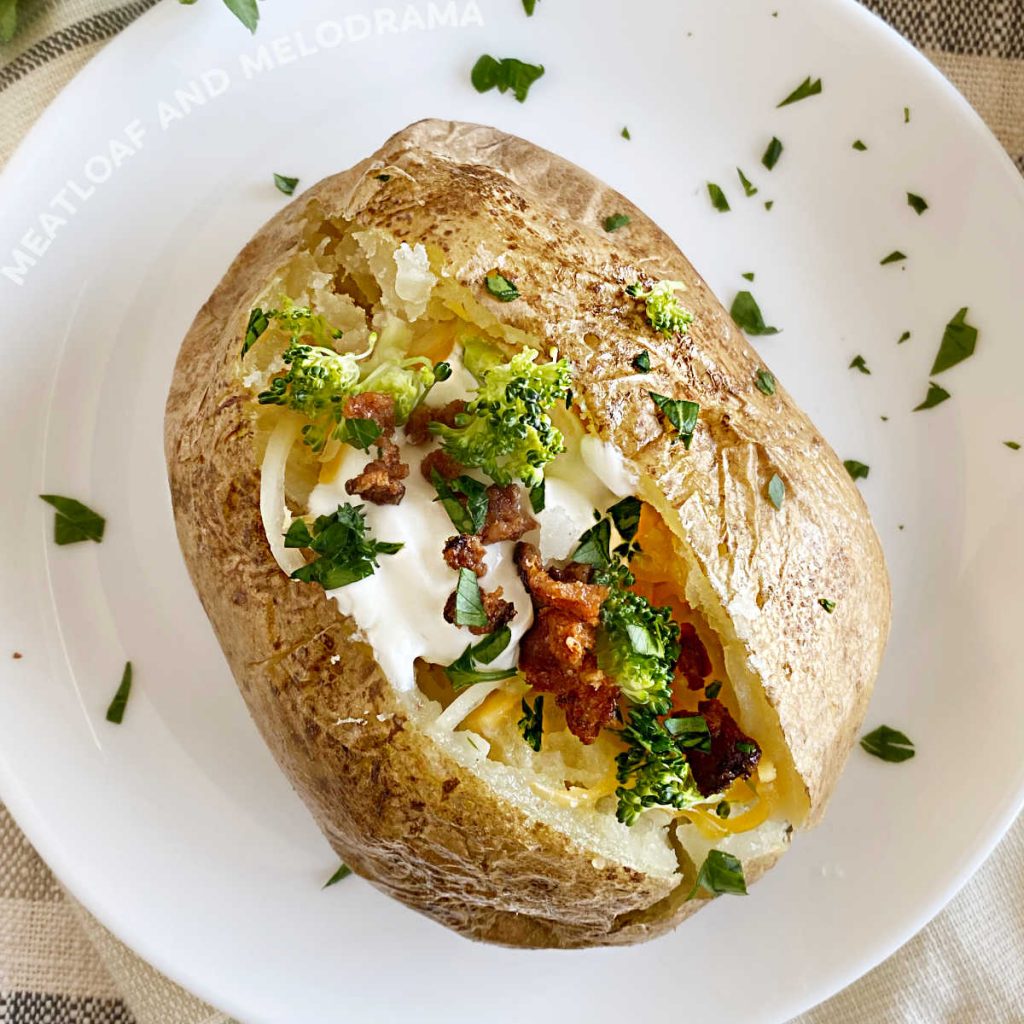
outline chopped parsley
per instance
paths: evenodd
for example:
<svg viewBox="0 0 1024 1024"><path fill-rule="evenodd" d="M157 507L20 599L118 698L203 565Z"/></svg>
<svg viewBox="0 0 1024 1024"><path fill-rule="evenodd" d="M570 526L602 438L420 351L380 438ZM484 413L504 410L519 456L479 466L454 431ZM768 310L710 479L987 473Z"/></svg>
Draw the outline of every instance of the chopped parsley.
<svg viewBox="0 0 1024 1024"><path fill-rule="evenodd" d="M911 109L906 105L903 109L904 113L904 123L909 123L911 119Z"/></svg>
<svg viewBox="0 0 1024 1024"><path fill-rule="evenodd" d="M776 381L771 372L765 369L758 369L756 376L756 384L759 390L765 395L770 396L776 394Z"/></svg>
<svg viewBox="0 0 1024 1024"><path fill-rule="evenodd" d="M707 753L711 752L711 734L706 720L703 715L698 714L690 716L672 717L665 720L665 728L676 740L678 745L684 749L692 749Z"/></svg>
<svg viewBox="0 0 1024 1024"><path fill-rule="evenodd" d="M742 865L739 859L733 855L719 850L710 850L698 873L693 890L689 894L688 899L692 899L701 889L714 896L722 894L747 895L747 890Z"/></svg>
<svg viewBox="0 0 1024 1024"><path fill-rule="evenodd" d="M651 369L651 362L649 350L643 349L633 358L631 363L632 367L641 373L648 373Z"/></svg>
<svg viewBox="0 0 1024 1024"><path fill-rule="evenodd" d="M907 259L907 256L902 252L898 250L894 250L880 261L880 265L885 265L903 261Z"/></svg>
<svg viewBox="0 0 1024 1024"><path fill-rule="evenodd" d="M728 212L731 208L727 199L723 191L720 186L714 183L708 182L707 187L712 206L719 212Z"/></svg>
<svg viewBox="0 0 1024 1024"><path fill-rule="evenodd" d="M402 543L376 541L367 535L367 526L363 506L340 505L334 514L317 517L311 530L304 519L296 519L285 534L285 547L310 549L318 556L311 562L294 571L291 578L310 583L318 583L327 591L338 589L372 575L378 567L377 556L382 554L393 555L402 549Z"/></svg>
<svg viewBox="0 0 1024 1024"><path fill-rule="evenodd" d="M627 215L621 213L608 216L603 222L603 226L606 232L611 233L616 231L630 224L631 218Z"/></svg>
<svg viewBox="0 0 1024 1024"><path fill-rule="evenodd" d="M532 17L535 11L538 0L523 0L523 7L526 15Z"/></svg>
<svg viewBox="0 0 1024 1024"><path fill-rule="evenodd" d="M883 725L864 736L860 742L861 747L868 753L884 761L892 763L899 763L913 758L915 754L914 743L902 732Z"/></svg>
<svg viewBox="0 0 1024 1024"><path fill-rule="evenodd" d="M777 510L781 510L785 497L785 485L781 478L778 474L773 474L769 482L767 490L768 496L772 504Z"/></svg>
<svg viewBox="0 0 1024 1024"><path fill-rule="evenodd" d="M485 283L487 290L501 302L510 302L520 298L520 293L516 285L507 278L495 271L486 276Z"/></svg>
<svg viewBox="0 0 1024 1024"><path fill-rule="evenodd" d="M518 722L519 728L525 742L536 752L540 752L542 744L543 732L543 719L544 695L539 695L536 700L532 709L524 696L521 702L523 715Z"/></svg>
<svg viewBox="0 0 1024 1024"><path fill-rule="evenodd" d="M821 598L818 602L821 607L829 614L833 614L837 606L836 601L826 598Z"/></svg>
<svg viewBox="0 0 1024 1024"><path fill-rule="evenodd" d="M511 90L520 103L525 102L531 87L545 72L544 66L530 64L514 58L506 58L499 60L490 55L485 54L478 59L471 72L471 82L478 92L483 93L496 88L502 93Z"/></svg>
<svg viewBox="0 0 1024 1024"><path fill-rule="evenodd" d="M366 451L376 441L381 437L382 429L374 419L352 417L344 420L344 440L358 450Z"/></svg>
<svg viewBox="0 0 1024 1024"><path fill-rule="evenodd" d="M265 313L261 308L257 307L251 310L247 325L245 338L241 354L243 356L248 352L268 327L272 318L278 315L278 311L274 310Z"/></svg>
<svg viewBox="0 0 1024 1024"><path fill-rule="evenodd" d="M822 91L822 83L820 78L812 79L809 75L805 80L792 91L787 97L777 104L777 109L821 93Z"/></svg>
<svg viewBox="0 0 1024 1024"><path fill-rule="evenodd" d="M629 561L638 549L634 542L639 527L642 507L640 500L632 496L627 496L609 508L608 513L616 529L622 538L624 542L615 549L615 553Z"/></svg>
<svg viewBox="0 0 1024 1024"><path fill-rule="evenodd" d="M868 465L856 460L845 460L843 464L850 476L854 480L863 479L867 479L869 475L870 469Z"/></svg>
<svg viewBox="0 0 1024 1024"><path fill-rule="evenodd" d="M375 175L376 179L377 180L385 183L391 180L391 175L384 173Z"/></svg>
<svg viewBox="0 0 1024 1024"><path fill-rule="evenodd" d="M572 557L573 561L601 568L609 567L611 561L610 543L611 539L611 525L609 520L596 514L597 522L582 535L577 548Z"/></svg>
<svg viewBox="0 0 1024 1024"><path fill-rule="evenodd" d="M1008 448L1014 451L1019 451L1022 447L1020 442L1009 440L1002 443Z"/></svg>
<svg viewBox="0 0 1024 1024"><path fill-rule="evenodd" d="M119 686L106 712L106 720L117 725L122 723L132 686L132 664L129 660L125 665Z"/></svg>
<svg viewBox="0 0 1024 1024"><path fill-rule="evenodd" d="M621 137L627 140L631 140L631 134L628 126L624 126L621 132Z"/></svg>
<svg viewBox="0 0 1024 1024"><path fill-rule="evenodd" d="M649 396L675 429L678 435L676 441L682 440L685 449L689 450L697 424L700 408L698 403L686 400L679 400L648 391Z"/></svg>
<svg viewBox="0 0 1024 1024"><path fill-rule="evenodd" d="M530 489L529 496L532 510L536 515L545 510L546 504L546 480L542 479L539 484L537 484Z"/></svg>
<svg viewBox="0 0 1024 1024"><path fill-rule="evenodd" d="M54 523L54 542L61 546L89 540L99 543L103 538L106 519L77 500L56 495L40 495L41 499L51 505L56 511Z"/></svg>
<svg viewBox="0 0 1024 1024"><path fill-rule="evenodd" d="M479 670L474 665L478 661L488 665L507 647L511 637L511 632L506 626L501 629L485 637L476 645L469 645L457 660L443 669L456 692L481 682L493 682L511 678L517 674L517 670L513 668L502 670Z"/></svg>
<svg viewBox="0 0 1024 1024"><path fill-rule="evenodd" d="M911 411L918 411L930 409L944 402L950 398L951 394L939 385L929 381L929 388L925 399Z"/></svg>
<svg viewBox="0 0 1024 1024"><path fill-rule="evenodd" d="M929 207L928 202L922 197L913 193L907 192L907 202L915 211L919 215L923 214Z"/></svg>
<svg viewBox="0 0 1024 1024"><path fill-rule="evenodd" d="M466 568L460 568L455 594L454 620L456 625L468 627L483 627L488 625L489 619L483 604L482 596L477 575L474 571Z"/></svg>
<svg viewBox="0 0 1024 1024"><path fill-rule="evenodd" d="M511 629L505 626L486 636L470 649L472 658L477 662L484 664L491 664L508 646L511 640Z"/></svg>
<svg viewBox="0 0 1024 1024"><path fill-rule="evenodd" d="M871 372L866 363L865 358L861 355L856 355L847 368L859 370L862 374L870 375Z"/></svg>
<svg viewBox="0 0 1024 1024"><path fill-rule="evenodd" d="M898 340L897 344L902 344L907 341L911 339L911 331L907 330L901 334Z"/></svg>
<svg viewBox="0 0 1024 1024"><path fill-rule="evenodd" d="M771 211L774 205L774 200L766 200L764 206L766 211Z"/></svg>
<svg viewBox="0 0 1024 1024"><path fill-rule="evenodd" d="M751 282L755 280L755 272L744 272L741 276L745 279Z"/></svg>
<svg viewBox="0 0 1024 1024"><path fill-rule="evenodd" d="M772 170L777 163L783 151L783 145L779 139L773 136L762 157L761 162L766 169Z"/></svg>
<svg viewBox="0 0 1024 1024"><path fill-rule="evenodd" d="M431 474L431 479L438 496L435 500L441 503L456 529L462 534L477 534L483 529L489 507L489 499L486 486L472 477L463 475L448 481L435 469Z"/></svg>
<svg viewBox="0 0 1024 1024"><path fill-rule="evenodd" d="M749 291L739 291L734 299L730 312L733 319L740 328L750 335L759 336L773 335L779 333L779 329L766 324L757 302Z"/></svg>
<svg viewBox="0 0 1024 1024"><path fill-rule="evenodd" d="M705 688L705 694L708 699L716 699L721 691L723 685L721 681L715 680Z"/></svg>
<svg viewBox="0 0 1024 1024"><path fill-rule="evenodd" d="M717 806L715 812L717 816L723 819L727 819L731 813L731 806L729 802L723 799Z"/></svg>
<svg viewBox="0 0 1024 1024"><path fill-rule="evenodd" d="M749 180L741 169L737 167L737 173L745 194L748 198L754 195L759 191Z"/></svg>
<svg viewBox="0 0 1024 1024"><path fill-rule="evenodd" d="M978 336L978 330L966 322L968 308L963 306L945 327L940 347L929 375L937 375L951 368L974 354Z"/></svg>
<svg viewBox="0 0 1024 1024"><path fill-rule="evenodd" d="M862 140L858 139L853 142L852 147L855 150L862 152L868 150L867 146Z"/></svg>
<svg viewBox="0 0 1024 1024"><path fill-rule="evenodd" d="M352 874L352 869L345 864L343 862L335 872L321 888L326 889L338 883Z"/></svg>
<svg viewBox="0 0 1024 1024"><path fill-rule="evenodd" d="M299 178L285 176L275 172L273 176L275 185L279 191L286 195L291 196L294 192L299 182Z"/></svg>

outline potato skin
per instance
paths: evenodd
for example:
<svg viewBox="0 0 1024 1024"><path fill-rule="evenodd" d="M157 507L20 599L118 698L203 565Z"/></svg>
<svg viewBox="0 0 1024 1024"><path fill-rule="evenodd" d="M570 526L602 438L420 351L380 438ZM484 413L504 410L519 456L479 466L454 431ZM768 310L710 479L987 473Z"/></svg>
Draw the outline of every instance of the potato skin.
<svg viewBox="0 0 1024 1024"><path fill-rule="evenodd" d="M780 387L773 398L756 391L755 374L761 362L697 274L668 238L628 201L564 160L492 128L431 120L406 128L354 169L319 183L270 221L241 252L193 323L179 354L166 410L165 447L178 534L192 578L258 728L340 857L384 891L469 937L516 946L572 947L635 942L661 934L707 902L684 902L682 887L619 865L599 866L558 832L509 807L409 721L404 706L353 629L319 587L289 582L270 554L259 514L259 476L250 403L240 380L240 347L250 306L272 274L300 245L302 215L313 198L330 214L391 230L398 241L424 242L445 252L451 274L504 320L554 344L576 366L577 388L601 437L612 439L664 495L692 534L691 553L712 580L721 580L723 605L749 596L761 615L736 627L776 711L816 816L824 805L860 724L888 632L889 592L881 551L860 496L839 461ZM695 319L689 338L672 342L652 333L623 288L641 277L684 280ZM701 423L690 454L672 445L652 407L636 400L644 388L701 402ZM523 299L500 305L479 283L495 267L518 282ZM784 477L790 495L780 514L763 497L770 467ZM640 340L651 351L654 370L640 381L630 364ZM630 228L608 236L599 222L615 211L632 215ZM745 866L750 881L782 853L780 848ZM834 616L819 614L818 596L839 600ZM387 183L375 176L385 166L393 170Z"/></svg>

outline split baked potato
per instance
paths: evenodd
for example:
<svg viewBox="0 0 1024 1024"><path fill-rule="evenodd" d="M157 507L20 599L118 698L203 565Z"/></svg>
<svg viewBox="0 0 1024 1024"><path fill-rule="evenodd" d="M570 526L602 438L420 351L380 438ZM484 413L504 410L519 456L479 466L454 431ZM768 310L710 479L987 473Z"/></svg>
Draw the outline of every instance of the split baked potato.
<svg viewBox="0 0 1024 1024"><path fill-rule="evenodd" d="M318 183L272 219L241 252L195 320L180 351L167 405L165 443L174 512L186 564L257 726L339 856L377 887L468 937L517 946L570 947L637 942L668 930L719 892L745 891L823 811L861 723L888 635L891 599L884 558L862 499L836 455L773 377L673 241L627 200L564 159L489 127L428 120L404 129L356 167ZM611 234L602 223L617 214L630 223Z"/></svg>

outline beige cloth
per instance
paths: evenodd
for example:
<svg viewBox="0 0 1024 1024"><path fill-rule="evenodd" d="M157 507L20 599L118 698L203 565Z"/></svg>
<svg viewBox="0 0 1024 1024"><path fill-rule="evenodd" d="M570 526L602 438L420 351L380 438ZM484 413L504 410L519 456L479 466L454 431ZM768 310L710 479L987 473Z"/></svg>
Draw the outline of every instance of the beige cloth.
<svg viewBox="0 0 1024 1024"><path fill-rule="evenodd" d="M229 1024L228 1019L166 980L100 926L63 891L0 805L0 1024ZM990 860L943 913L893 957L836 997L792 1023L804 1024L1024 1024L1024 819L1019 820ZM869 0L869 5L922 48L972 102L1024 171L1024 0ZM5 162L26 130L63 85L109 39L157 0L116 3L112 0L36 0L13 43L0 47L0 165Z"/></svg>

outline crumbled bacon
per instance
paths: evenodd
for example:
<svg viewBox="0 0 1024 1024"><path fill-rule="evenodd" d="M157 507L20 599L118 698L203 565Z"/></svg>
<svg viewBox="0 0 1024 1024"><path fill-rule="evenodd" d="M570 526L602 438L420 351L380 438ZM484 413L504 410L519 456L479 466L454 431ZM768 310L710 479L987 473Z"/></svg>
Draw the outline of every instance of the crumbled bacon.
<svg viewBox="0 0 1024 1024"><path fill-rule="evenodd" d="M463 474L465 468L441 448L428 453L421 462L421 471L423 475L429 482L433 483L433 472L436 471L444 480L452 480Z"/></svg>
<svg viewBox="0 0 1024 1024"><path fill-rule="evenodd" d="M532 544L521 542L516 545L514 557L522 580L537 607L554 607L590 625L596 625L602 603L608 597L609 589L605 586L582 582L576 579L568 580L555 578L544 568L538 549Z"/></svg>
<svg viewBox="0 0 1024 1024"><path fill-rule="evenodd" d="M709 655L694 626L685 622L680 624L680 653L676 666L676 672L684 677L690 690L699 690L704 688L706 680L713 670Z"/></svg>
<svg viewBox="0 0 1024 1024"><path fill-rule="evenodd" d="M706 753L696 750L687 750L687 757L695 780L701 793L706 796L724 791L736 778L748 778L758 765L761 755L760 747L741 730L726 707L717 698L698 702L698 713L703 716L707 723L711 738L711 751ZM692 712L676 712L673 716L692 715ZM747 749L739 749L740 743Z"/></svg>
<svg viewBox="0 0 1024 1024"><path fill-rule="evenodd" d="M620 691L598 667L595 650L600 606L608 595L608 588L589 583L590 568L571 564L562 570L545 570L537 548L521 541L515 548L515 562L535 605L535 621L521 642L519 665L529 684L539 691L554 693L559 706L564 709L569 730L585 744L593 743L603 727L614 719Z"/></svg>
<svg viewBox="0 0 1024 1024"><path fill-rule="evenodd" d="M481 588L480 592L484 610L488 620L485 625L465 627L474 635L485 635L493 632L508 624L517 614L515 606L512 602L503 599L503 589L499 587L489 592ZM446 603L444 610L444 617L447 622L455 624L456 598L456 592L453 591Z"/></svg>
<svg viewBox="0 0 1024 1024"><path fill-rule="evenodd" d="M346 418L371 420L377 424L383 437L391 437L395 430L395 404L393 396L375 392L365 392L348 398L345 402L343 413Z"/></svg>
<svg viewBox="0 0 1024 1024"><path fill-rule="evenodd" d="M392 439L395 429L395 404L392 396L375 392L366 392L347 398L343 410L346 418L372 420L381 429L381 434L374 443L377 449L378 458L370 461L358 475L346 482L345 489L350 496L356 494L375 504L399 504L406 493L402 482L409 474L409 466L401 460L399 447Z"/></svg>
<svg viewBox="0 0 1024 1024"><path fill-rule="evenodd" d="M457 571L462 568L470 569L479 577L486 575L487 569L485 563L486 552L483 544L477 536L473 535L459 534L448 539L443 550L443 555L446 562L451 569Z"/></svg>
<svg viewBox="0 0 1024 1024"><path fill-rule="evenodd" d="M409 466L401 461L399 448L390 438L382 436L376 443L378 448L378 458L370 461L358 475L346 482L345 489L350 496L356 494L377 505L391 504L396 505L400 503L405 494L406 489L402 481L409 475Z"/></svg>
<svg viewBox="0 0 1024 1024"><path fill-rule="evenodd" d="M569 612L553 607L542 607L537 610L534 623L523 638L520 646L519 667L534 690L555 694L557 704L565 711L568 729L586 745L596 740L602 728L614 719L620 691L598 668L594 651L596 643L596 628L594 624L583 621Z"/></svg>
<svg viewBox="0 0 1024 1024"><path fill-rule="evenodd" d="M487 544L510 540L519 540L523 535L537 526L536 522L523 508L523 494L518 484L513 483L503 486L495 484L487 487L488 507L485 524L481 534L483 541Z"/></svg>
<svg viewBox="0 0 1024 1024"><path fill-rule="evenodd" d="M408 441L412 444L418 446L428 443L433 436L429 430L429 423L438 422L450 427L455 426L455 417L464 411L467 403L462 400L455 400L442 407L422 405L415 409L409 418L405 428Z"/></svg>

